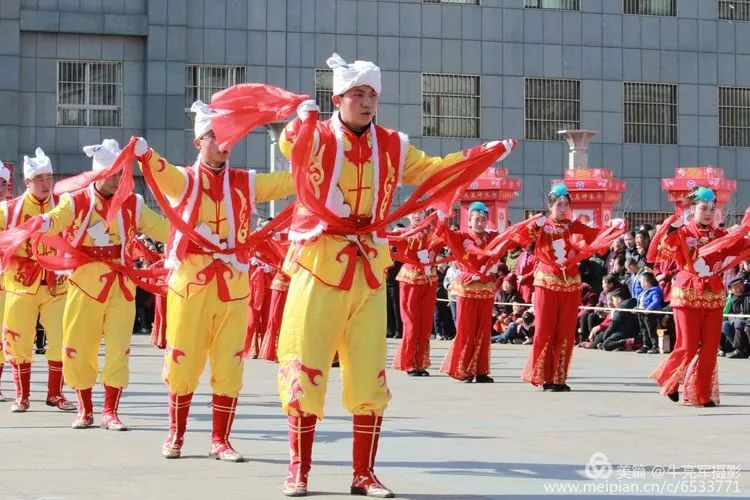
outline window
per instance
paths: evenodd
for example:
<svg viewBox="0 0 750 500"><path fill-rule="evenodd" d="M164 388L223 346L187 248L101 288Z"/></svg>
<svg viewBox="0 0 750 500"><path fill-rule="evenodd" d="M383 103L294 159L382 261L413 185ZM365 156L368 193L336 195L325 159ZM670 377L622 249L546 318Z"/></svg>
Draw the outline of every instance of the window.
<svg viewBox="0 0 750 500"><path fill-rule="evenodd" d="M677 4L676 0L624 0L624 13L627 14L645 15L660 16L677 16Z"/></svg>
<svg viewBox="0 0 750 500"><path fill-rule="evenodd" d="M719 87L719 146L745 147L750 147L750 88L723 87Z"/></svg>
<svg viewBox="0 0 750 500"><path fill-rule="evenodd" d="M122 63L116 62L58 61L57 72L57 126L87 127L121 127L122 90Z"/></svg>
<svg viewBox="0 0 750 500"><path fill-rule="evenodd" d="M333 95L333 72L329 69L315 69L315 100L320 109L319 116L319 120L325 120L331 118L334 110L334 107L331 99Z"/></svg>
<svg viewBox="0 0 750 500"><path fill-rule="evenodd" d="M548 9L567 10L580 11L580 0L524 0L524 8L543 9Z"/></svg>
<svg viewBox="0 0 750 500"><path fill-rule="evenodd" d="M561 130L580 129L580 82L575 80L549 79L539 78L525 78L525 129L524 138L530 140L561 140L565 139L557 132Z"/></svg>
<svg viewBox="0 0 750 500"><path fill-rule="evenodd" d="M738 21L750 21L750 0L719 0L719 19Z"/></svg>
<svg viewBox="0 0 750 500"><path fill-rule="evenodd" d="M186 104L185 108L186 114L186 129L192 129L194 125L194 115L190 110L193 103L199 99L206 103L210 103L212 95L216 92L245 81L245 68L240 66L194 65L186 65Z"/></svg>
<svg viewBox="0 0 750 500"><path fill-rule="evenodd" d="M626 143L667 144L677 144L677 84L624 83L624 139Z"/></svg>
<svg viewBox="0 0 750 500"><path fill-rule="evenodd" d="M423 136L438 137L472 138L479 138L480 116L480 76L475 76L452 74L422 74L422 130Z"/></svg>
<svg viewBox="0 0 750 500"><path fill-rule="evenodd" d="M457 4L476 5L480 5L479 0L423 0L423 3L438 4L442 3L443 4Z"/></svg>

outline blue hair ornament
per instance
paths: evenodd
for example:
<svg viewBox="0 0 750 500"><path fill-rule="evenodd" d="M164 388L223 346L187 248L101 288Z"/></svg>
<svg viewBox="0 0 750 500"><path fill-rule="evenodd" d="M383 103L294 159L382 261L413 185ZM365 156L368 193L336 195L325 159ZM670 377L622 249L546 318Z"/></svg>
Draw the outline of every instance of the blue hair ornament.
<svg viewBox="0 0 750 500"><path fill-rule="evenodd" d="M701 186L696 189L693 194L692 197L695 203L703 201L710 203L716 203L716 198L714 192L709 188Z"/></svg>
<svg viewBox="0 0 750 500"><path fill-rule="evenodd" d="M565 197L569 196L569 193L567 188L565 184L557 184L553 185L549 194L550 195L555 195L558 197L567 196Z"/></svg>
<svg viewBox="0 0 750 500"><path fill-rule="evenodd" d="M482 212L486 214L488 214L488 209L486 205L484 203L480 202L474 202L470 204L469 208L469 212L476 211Z"/></svg>

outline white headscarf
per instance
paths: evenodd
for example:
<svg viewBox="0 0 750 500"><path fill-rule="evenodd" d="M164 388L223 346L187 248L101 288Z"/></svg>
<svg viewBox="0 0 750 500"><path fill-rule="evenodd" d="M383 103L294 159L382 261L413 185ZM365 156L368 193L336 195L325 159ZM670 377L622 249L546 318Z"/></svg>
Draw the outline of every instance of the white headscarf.
<svg viewBox="0 0 750 500"><path fill-rule="evenodd" d="M10 179L10 170L6 167L4 166L3 162L0 161L0 179L4 179L7 183Z"/></svg>
<svg viewBox="0 0 750 500"><path fill-rule="evenodd" d="M338 53L333 53L331 57L327 59L327 65L333 69L333 95L341 95L350 89L354 87L366 85L372 87L378 95L381 93L381 75L380 68L373 63L368 61L361 61L357 60L352 63L347 63Z"/></svg>
<svg viewBox="0 0 750 500"><path fill-rule="evenodd" d="M107 168L112 165L121 151L121 150L117 141L113 139L105 139L101 144L84 146L83 151L86 155L92 158L92 170L97 171Z"/></svg>
<svg viewBox="0 0 750 500"><path fill-rule="evenodd" d="M46 155L42 149L38 147L35 152L36 157L32 158L28 156L24 156L24 179L31 179L38 175L47 173L52 175L53 171L51 161Z"/></svg>
<svg viewBox="0 0 750 500"><path fill-rule="evenodd" d="M196 100L191 107L191 111L195 113L194 128L195 138L199 139L207 133L212 130L211 120L220 113L209 108L205 103L200 100Z"/></svg>

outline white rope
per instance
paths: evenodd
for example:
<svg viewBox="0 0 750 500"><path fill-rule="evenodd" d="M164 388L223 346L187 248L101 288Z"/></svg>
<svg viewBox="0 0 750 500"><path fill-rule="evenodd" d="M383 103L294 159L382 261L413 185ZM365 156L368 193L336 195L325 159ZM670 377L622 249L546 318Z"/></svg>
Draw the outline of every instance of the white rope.
<svg viewBox="0 0 750 500"><path fill-rule="evenodd" d="M583 310L613 312L623 312L649 314L664 315L673 315L673 311L659 311L635 309L612 308L608 307L584 306L580 306L579 309ZM514 306L533 307L533 304L512 302L494 302L494 305L507 306ZM724 314L723 317L730 318L750 318L750 314ZM438 298L437 300L441 302L456 302L454 300Z"/></svg>

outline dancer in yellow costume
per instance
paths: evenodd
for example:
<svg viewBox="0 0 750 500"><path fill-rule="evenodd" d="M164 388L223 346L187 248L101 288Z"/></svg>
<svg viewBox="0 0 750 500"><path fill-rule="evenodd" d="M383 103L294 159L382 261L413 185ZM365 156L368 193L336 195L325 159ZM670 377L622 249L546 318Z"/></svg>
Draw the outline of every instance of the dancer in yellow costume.
<svg viewBox="0 0 750 500"><path fill-rule="evenodd" d="M13 368L16 391L16 397L10 412L26 412L29 408L30 380L33 346L36 334L37 318L45 330L48 341L46 355L48 362L48 386L46 404L66 411L76 409L62 394L63 379L62 366L62 319L68 282L62 276L42 270L35 259L30 243L28 241L17 249L4 276L6 294L3 333L5 351ZM5 229L16 227L31 218L49 211L56 205L52 190L52 164L41 148L37 148L35 158L24 157L24 178L27 189L24 194L0 205L0 228ZM53 252L40 245L38 253L43 255Z"/></svg>
<svg viewBox="0 0 750 500"><path fill-rule="evenodd" d="M6 200L7 197L8 185L10 178L10 172L0 160L0 200ZM0 275L0 327L2 324L2 318L4 310L6 292L2 282L2 278ZM3 344L0 340L0 378L1 378L5 362L5 357ZM7 401L0 388L0 402Z"/></svg>
<svg viewBox="0 0 750 500"><path fill-rule="evenodd" d="M111 268L106 262L122 264L127 268L133 268L132 248L136 235L140 232L157 241L168 241L169 229L166 219L145 205L140 195L130 193L109 227L106 219L120 179L118 174L95 182L88 187L62 196L59 205L42 217L46 222L41 231L51 235L63 232L71 245L90 257L91 261L72 271L63 320L63 371L66 383L75 390L78 398L78 415L71 426L77 430L93 426L92 388L97 380L99 346L103 337L105 344L105 357L101 380L105 390L101 424L103 428L121 431L127 429L117 415L121 395L129 380L129 354L135 314L135 283L125 275ZM102 170L112 165L120 152L119 145L115 140L107 139L102 144L83 147L84 152L93 159L93 171Z"/></svg>
<svg viewBox="0 0 750 500"><path fill-rule="evenodd" d="M290 238L293 242L283 269L291 278L278 349L280 398L288 419L291 460L283 492L287 496L306 495L316 421L322 418L329 370L334 354L338 351L342 370L344 406L353 414L353 480L350 493L390 498L394 494L375 478L373 469L383 414L390 397L386 381L386 301L384 272L392 263L385 234L365 235L336 234L302 205L298 205L293 217ZM474 151L458 152L443 158L431 157L410 145L405 134L377 126L373 122L381 89L380 69L371 62L359 61L348 64L335 53L327 62L333 70L333 102L338 109L331 119L317 124L313 156L308 172L314 195L341 219L348 219L360 227L383 220L389 213L398 184L420 184L437 172L466 158ZM282 152L288 159L302 120L295 120L287 126L280 142ZM301 119L318 109L314 102L307 101L297 109Z"/></svg>
<svg viewBox="0 0 750 500"><path fill-rule="evenodd" d="M213 390L213 433L210 455L225 461L243 461L242 456L229 444L229 435L242 385L243 355L247 325L247 302L249 293L248 254L234 250L246 241L250 230L250 216L255 203L284 197L292 194L295 188L289 172L259 174L226 166L230 151L220 151L210 121L217 114L198 100L191 109L196 113L194 146L201 152L194 166L183 168L173 166L149 148L142 137L134 147L145 177L155 195L164 194L186 225L187 234L174 227L168 246L165 266L171 269L167 299L167 343L163 373L170 390L170 431L161 453L168 458L180 457L192 394L197 387L207 359L211 362L211 383ZM215 249L208 249L200 241L210 242Z"/></svg>

